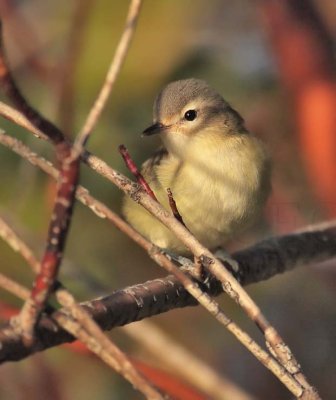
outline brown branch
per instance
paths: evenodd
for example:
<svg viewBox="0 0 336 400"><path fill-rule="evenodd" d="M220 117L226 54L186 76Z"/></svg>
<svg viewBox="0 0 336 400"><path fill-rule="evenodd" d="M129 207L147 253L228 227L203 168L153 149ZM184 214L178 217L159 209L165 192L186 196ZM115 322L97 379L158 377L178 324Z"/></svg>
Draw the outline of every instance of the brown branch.
<svg viewBox="0 0 336 400"><path fill-rule="evenodd" d="M302 232L265 240L254 246L233 254L233 258L239 263L240 269L235 275L244 285L259 282L299 266L324 261L336 256L336 220L328 224L313 226ZM178 280L172 276L147 282L117 291L106 297L91 301L82 304L102 329L107 330L178 308L193 306L198 304L186 291ZM24 358L33 353L73 340L72 336L59 329L47 319L42 317L37 327L36 336L36 341L30 349L25 346L20 335L7 335L9 327L3 329L0 333L0 341L2 345L0 352L0 362L7 361L16 361ZM221 285L214 281L210 284L209 293L215 296L222 292Z"/></svg>
<svg viewBox="0 0 336 400"><path fill-rule="evenodd" d="M21 315L22 333L26 339L27 344L31 344L34 336L33 331L39 317L47 302L49 296L54 287L57 279L59 267L63 256L63 252L70 224L75 197L76 188L79 177L79 159L68 161L71 151L67 145L65 148L64 159L61 166L59 183L56 197L48 232L46 248L41 263L41 268L35 279L30 299L25 304L22 310Z"/></svg>
<svg viewBox="0 0 336 400"><path fill-rule="evenodd" d="M0 236L3 240L7 242L14 251L19 252L26 261L31 268L37 274L40 269L40 264L29 247L20 239L10 226L6 223L2 217L0 217Z"/></svg>
<svg viewBox="0 0 336 400"><path fill-rule="evenodd" d="M137 181L139 185L141 185L148 195L150 195L153 199L153 200L157 201L157 199L154 193L134 162L129 153L126 147L123 144L119 146L119 151L122 156L125 163L130 172L133 174Z"/></svg>
<svg viewBox="0 0 336 400"><path fill-rule="evenodd" d="M56 293L56 297L60 304L64 306L65 310L69 311L71 315L75 320L74 324L63 314L58 314L57 322L61 322L61 326L65 327L68 332L72 333L75 337L79 339L92 351L104 361L108 365L119 373L129 381L132 385L149 399L158 400L168 399L168 396L163 397L138 371L126 355L110 340L106 336L101 329L86 310L75 302L74 298L67 290L59 289Z"/></svg>
<svg viewBox="0 0 336 400"><path fill-rule="evenodd" d="M93 321L91 317L84 308L77 304L73 296L62 285L55 293L58 301L71 316L75 320L71 320L68 316L60 314L56 316L56 321L68 332L74 334L74 336L82 341L90 349L105 362L124 377L136 388L149 398L158 399L164 399L148 382L137 370L123 352L108 339L97 324ZM4 226L5 229L1 229L6 233L2 237L13 249L18 251L28 262L35 266L37 261L31 250L15 232L9 228L5 222L0 219L0 226ZM2 274L0 274L0 286L23 300L29 300L30 293L26 288ZM17 317L10 321L16 330L17 323L21 329L20 321ZM54 312L54 309L49 310ZM29 254L28 260L27 253Z"/></svg>
<svg viewBox="0 0 336 400"><path fill-rule="evenodd" d="M75 195L75 191L79 177L79 168L80 160L77 158L73 158L70 144L66 142L63 133L54 125L33 108L29 104L19 90L11 73L6 60L3 42L2 30L0 25L0 84L5 93L14 103L18 109L26 116L28 120L53 142L58 160L61 163L59 183L48 232L46 247L41 263L41 268L35 279L30 299L25 304L20 315L22 333L26 340L27 344L31 344L33 337L33 331L40 314L46 305L48 297L56 281L64 247L71 219Z"/></svg>

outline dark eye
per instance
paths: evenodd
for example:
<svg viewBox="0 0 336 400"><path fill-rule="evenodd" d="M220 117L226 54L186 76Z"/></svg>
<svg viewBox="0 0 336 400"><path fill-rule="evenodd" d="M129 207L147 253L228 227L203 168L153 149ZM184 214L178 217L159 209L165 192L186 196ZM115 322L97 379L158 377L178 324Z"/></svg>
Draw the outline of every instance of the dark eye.
<svg viewBox="0 0 336 400"><path fill-rule="evenodd" d="M196 119L197 115L197 114L196 110L189 110L185 112L184 117L187 121L192 121Z"/></svg>

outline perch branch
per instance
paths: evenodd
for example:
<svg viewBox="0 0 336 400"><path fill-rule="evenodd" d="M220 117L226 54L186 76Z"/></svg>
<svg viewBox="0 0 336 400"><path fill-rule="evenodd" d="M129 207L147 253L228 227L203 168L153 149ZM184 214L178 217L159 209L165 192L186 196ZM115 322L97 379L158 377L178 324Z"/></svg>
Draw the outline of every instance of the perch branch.
<svg viewBox="0 0 336 400"><path fill-rule="evenodd" d="M310 265L336 257L336 220L326 224L314 225L304 231L265 240L251 247L233 254L233 258L239 263L240 269L235 276L245 285L259 282L302 265ZM102 329L107 330L175 309L190 306L194 306L198 304L186 291L178 280L171 276L132 286L115 292L108 296L87 302L82 304ZM5 327L0 333L0 341L3 345L0 349L0 362L20 360L35 352L43 350L63 343L72 341L73 337L62 330L58 329L43 316L37 325L36 341L30 349L25 346L20 335L8 335ZM222 287L215 282L210 286L209 293L215 296L222 292Z"/></svg>

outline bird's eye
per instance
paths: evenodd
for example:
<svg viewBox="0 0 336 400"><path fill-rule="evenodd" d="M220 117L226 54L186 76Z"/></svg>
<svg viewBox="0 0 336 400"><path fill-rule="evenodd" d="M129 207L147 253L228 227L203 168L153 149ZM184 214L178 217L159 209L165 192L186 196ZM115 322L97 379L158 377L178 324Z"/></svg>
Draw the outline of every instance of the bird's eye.
<svg viewBox="0 0 336 400"><path fill-rule="evenodd" d="M185 112L184 117L187 121L192 121L196 119L197 115L197 114L196 110L189 110Z"/></svg>

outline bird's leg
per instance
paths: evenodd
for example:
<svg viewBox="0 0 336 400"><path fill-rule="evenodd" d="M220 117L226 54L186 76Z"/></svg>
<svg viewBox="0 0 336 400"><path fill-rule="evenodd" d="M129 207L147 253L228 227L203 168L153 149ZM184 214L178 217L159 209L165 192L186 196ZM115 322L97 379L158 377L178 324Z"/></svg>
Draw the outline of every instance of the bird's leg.
<svg viewBox="0 0 336 400"><path fill-rule="evenodd" d="M200 258L201 257L198 257L194 256L194 276L200 281L205 283L206 284L209 277L204 267Z"/></svg>
<svg viewBox="0 0 336 400"><path fill-rule="evenodd" d="M204 266L200 257L194 257L194 262L189 258L179 255L170 251L166 249L161 249L162 253L166 255L167 258L179 265L182 270L188 273L194 278L200 282L206 285L209 283L211 275L205 270Z"/></svg>
<svg viewBox="0 0 336 400"><path fill-rule="evenodd" d="M192 261L189 258L185 257L182 256L172 252L169 250L165 249L161 249L162 253L165 254L168 259L180 265L180 267L184 269L189 272L193 269L194 269L194 265Z"/></svg>
<svg viewBox="0 0 336 400"><path fill-rule="evenodd" d="M239 270L239 266L238 262L233 259L228 252L226 252L223 248L219 247L219 249L218 247L214 253L214 254L225 266L232 274L236 276L238 274Z"/></svg>

